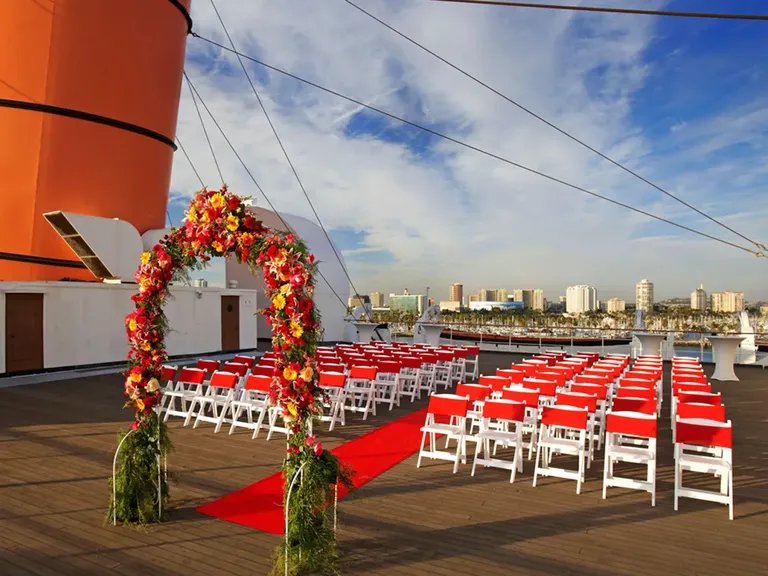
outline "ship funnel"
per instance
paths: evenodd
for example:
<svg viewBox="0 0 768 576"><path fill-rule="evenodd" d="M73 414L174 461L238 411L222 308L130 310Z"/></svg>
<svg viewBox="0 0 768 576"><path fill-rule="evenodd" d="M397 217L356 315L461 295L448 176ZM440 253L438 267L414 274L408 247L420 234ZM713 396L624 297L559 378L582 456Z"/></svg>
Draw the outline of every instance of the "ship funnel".
<svg viewBox="0 0 768 576"><path fill-rule="evenodd" d="M110 281L132 281L143 249L142 239L134 226L127 222L120 220L68 212L57 211L43 214L46 220L93 275L100 279Z"/></svg>

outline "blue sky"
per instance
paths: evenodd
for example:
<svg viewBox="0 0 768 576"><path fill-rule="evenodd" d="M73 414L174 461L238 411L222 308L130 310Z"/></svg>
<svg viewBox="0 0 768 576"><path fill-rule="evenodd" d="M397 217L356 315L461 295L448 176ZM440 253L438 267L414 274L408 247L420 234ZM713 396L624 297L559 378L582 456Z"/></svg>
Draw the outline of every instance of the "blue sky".
<svg viewBox="0 0 768 576"><path fill-rule="evenodd" d="M399 291L405 286L431 285L438 298L447 297L448 284L459 280L470 290L486 287L540 287L554 299L570 284L596 284L600 297L631 296L638 279L654 279L659 296L685 295L702 282L711 290L745 290L748 299L768 299L766 262L548 182L249 64L253 76L322 220L343 252L355 284L362 291ZM360 0L362 6L565 129L748 236L766 243L768 158L768 29L767 23L581 14L493 7L448 5L413 1ZM727 240L747 243L585 150L409 44L338 0L326 1L321 8L308 0L244 3L222 0L219 7L240 49L344 93L539 170ZM277 209L313 218L235 60L192 37L188 45L187 70ZM179 135L208 183L219 183L186 88L182 92ZM184 199L199 185L179 153L174 166L170 215L175 224L182 218ZM258 194L211 124L209 128L228 184L244 194ZM733 4L712 0L636 1L632 6L705 11L734 10ZM195 3L193 17L201 34L227 43L206 1ZM760 0L739 0L739 11L768 13L768 5Z"/></svg>

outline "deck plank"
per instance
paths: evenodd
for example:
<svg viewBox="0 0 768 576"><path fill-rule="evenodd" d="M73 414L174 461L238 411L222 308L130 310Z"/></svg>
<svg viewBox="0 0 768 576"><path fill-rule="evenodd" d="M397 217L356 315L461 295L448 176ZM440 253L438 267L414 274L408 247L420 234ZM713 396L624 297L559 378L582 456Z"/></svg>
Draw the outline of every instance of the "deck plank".
<svg viewBox="0 0 768 576"><path fill-rule="evenodd" d="M345 575L534 575L651 576L668 573L699 575L759 574L768 564L768 548L755 544L768 536L768 441L764 435L768 405L768 374L760 369L738 367L739 383L714 383L734 423L736 520L730 523L725 506L681 499L679 513L672 510L672 450L667 398L660 424L657 506L643 493L611 488L607 500L601 498L602 461L599 453L580 496L571 481L545 478L533 489L531 461L511 486L507 471L480 468L472 479L468 465L452 475L449 462L428 461L418 470L414 455L341 501L339 539ZM214 434L210 424L193 430L174 418L170 424L175 450L169 462L177 481L170 486L173 506L168 522L145 531L103 524L108 501L107 484L118 431L125 429L131 414L122 409L121 378L110 375L0 389L0 574L49 576L55 574L199 574L203 576L267 574L278 537L198 514L194 508L278 471L285 447L281 440L252 439L247 431ZM406 401L401 407L364 421L352 415L345 427L319 433L329 449L425 405ZM480 370L486 374L521 358L512 354L483 353Z"/></svg>

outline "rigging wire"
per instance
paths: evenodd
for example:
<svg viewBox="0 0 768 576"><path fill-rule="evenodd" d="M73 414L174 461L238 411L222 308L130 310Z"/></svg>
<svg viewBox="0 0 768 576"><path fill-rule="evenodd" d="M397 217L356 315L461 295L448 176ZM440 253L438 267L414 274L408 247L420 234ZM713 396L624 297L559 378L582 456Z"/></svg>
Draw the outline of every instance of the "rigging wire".
<svg viewBox="0 0 768 576"><path fill-rule="evenodd" d="M623 164L571 134L535 112L506 95L428 48L361 7L351 0L344 0L346 3L401 37L460 73L543 123L622 170L711 221L752 244L762 251L766 252L766 246L751 239L658 185Z"/></svg>
<svg viewBox="0 0 768 576"><path fill-rule="evenodd" d="M192 90L191 82L185 70L184 69L183 73L190 91L194 105L198 115L208 146L213 158L214 163L220 179L221 183L224 184L224 179L211 141L208 133L195 96L195 91Z"/></svg>
<svg viewBox="0 0 768 576"><path fill-rule="evenodd" d="M185 71L184 73L191 90L193 91L228 145L258 190L264 198L271 209L288 231L292 229L277 209L253 175L248 167L208 107L200 94ZM335 290L330 282L322 273L318 265L317 273L325 282L339 301L345 310L349 307Z"/></svg>
<svg viewBox="0 0 768 576"><path fill-rule="evenodd" d="M176 141L179 147L182 151L187 160L191 167L201 186L201 189L206 187L202 179L190 157L183 146L177 135L176 137Z"/></svg>
<svg viewBox="0 0 768 576"><path fill-rule="evenodd" d="M656 10L600 7L573 5L547 4L496 0L430 0L434 2L474 4L510 7L533 8L556 10L577 11L601 13L610 13L630 15L660 16L715 19L768 21L768 15L754 14L712 13Z"/></svg>
<svg viewBox="0 0 768 576"><path fill-rule="evenodd" d="M703 237L760 257L766 257L766 254L708 234L616 200L511 160L430 128L421 125L321 85L240 52L193 32L193 36L229 52L237 53L244 58L276 72L333 95L392 119L413 127L471 150L546 179L645 216Z"/></svg>
<svg viewBox="0 0 768 576"><path fill-rule="evenodd" d="M209 0L228 40L233 50L264 115L302 192L310 207L328 242L354 292L356 297L360 296L342 260L307 191L288 153L264 104L249 74L241 56L237 53L235 44L217 8L214 0ZM374 320L369 310L363 306L364 310L370 321Z"/></svg>

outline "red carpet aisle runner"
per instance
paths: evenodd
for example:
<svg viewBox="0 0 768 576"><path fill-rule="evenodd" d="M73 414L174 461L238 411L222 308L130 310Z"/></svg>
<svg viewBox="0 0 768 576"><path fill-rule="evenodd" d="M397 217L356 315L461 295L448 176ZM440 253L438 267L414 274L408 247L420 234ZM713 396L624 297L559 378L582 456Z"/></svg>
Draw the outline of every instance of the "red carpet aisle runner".
<svg viewBox="0 0 768 576"><path fill-rule="evenodd" d="M358 488L420 450L421 435L420 428L426 419L426 407L387 424L339 446L331 452L355 470L354 487ZM218 499L197 509L204 514L274 534L283 534L285 522L282 505L282 478L279 472L247 487ZM339 500L348 492L339 486Z"/></svg>

